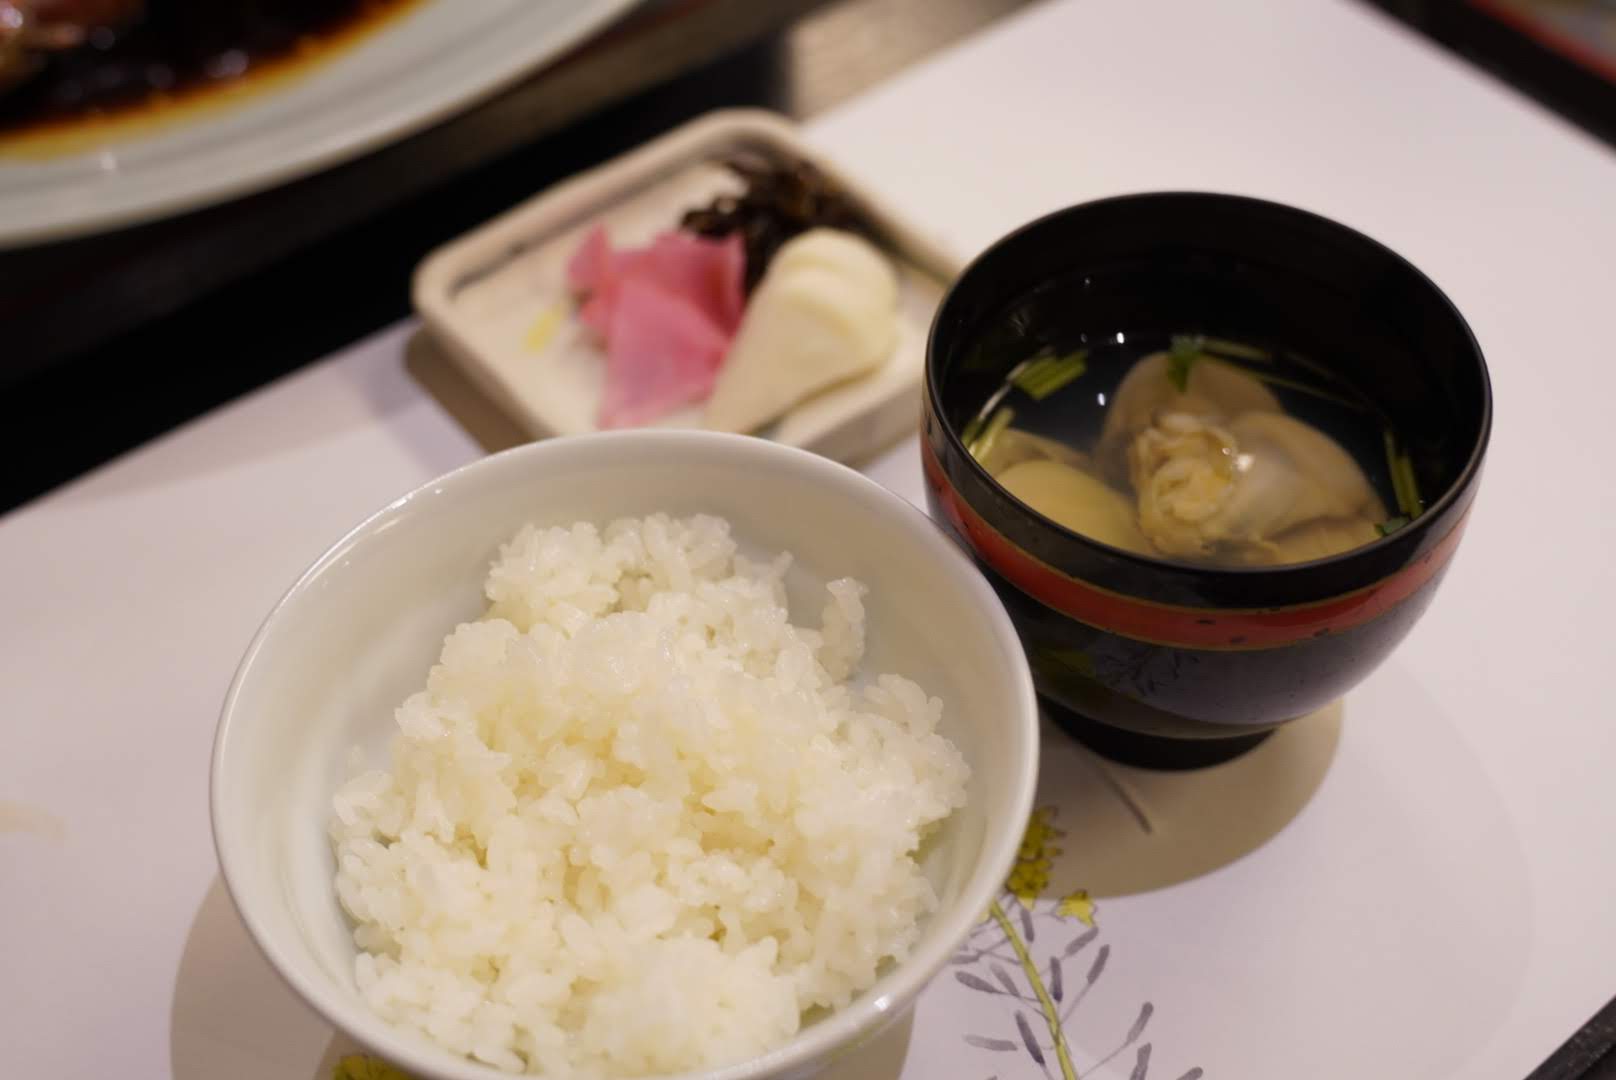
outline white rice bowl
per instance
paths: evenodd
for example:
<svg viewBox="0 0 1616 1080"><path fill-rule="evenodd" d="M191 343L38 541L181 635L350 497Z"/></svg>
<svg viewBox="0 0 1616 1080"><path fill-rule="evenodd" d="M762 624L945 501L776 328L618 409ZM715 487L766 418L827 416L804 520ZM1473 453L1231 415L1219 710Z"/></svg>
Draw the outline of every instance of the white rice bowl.
<svg viewBox="0 0 1616 1080"><path fill-rule="evenodd" d="M916 857L931 828L964 803L968 771L960 752L937 731L943 703L897 673L859 678L864 646L863 586L847 578L828 584L818 628L791 625L783 586L789 555L763 565L741 557L723 519L656 517L522 531L503 548L486 582L487 615L452 632L423 689L399 707L390 768L359 772L336 793L330 830L337 857L336 892L354 927L356 982L374 1012L455 1052L509 1071L585 1077L667 1074L745 1060L788 1040L815 1010L841 1008L909 950L938 900Z"/></svg>

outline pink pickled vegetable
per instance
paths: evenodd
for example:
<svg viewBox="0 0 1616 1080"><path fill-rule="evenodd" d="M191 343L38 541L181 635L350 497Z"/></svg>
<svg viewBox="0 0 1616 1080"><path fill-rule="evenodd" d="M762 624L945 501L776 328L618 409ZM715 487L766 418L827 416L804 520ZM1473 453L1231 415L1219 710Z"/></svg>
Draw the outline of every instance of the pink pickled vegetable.
<svg viewBox="0 0 1616 1080"><path fill-rule="evenodd" d="M605 392L599 420L601 427L625 426L649 421L676 407L704 399L744 310L745 248L739 235L714 240L677 231L659 234L647 248L613 250L603 227L596 226L585 238L565 268L569 287L585 297L578 317L604 341L608 357ZM664 372L652 371L649 358L669 369ZM632 345L619 349L619 338L626 336ZM643 382L644 387L623 384L622 379ZM659 343L650 340L661 334L667 339Z"/></svg>
<svg viewBox="0 0 1616 1080"><path fill-rule="evenodd" d="M731 337L717 328L708 317L685 299L645 277L629 276L619 285L607 340L605 391L599 415L600 428L618 428L644 424L686 404L704 400L711 392L716 375Z"/></svg>
<svg viewBox="0 0 1616 1080"><path fill-rule="evenodd" d="M568 263L566 273L568 287L576 293L590 293L610 274L612 254L607 234L602 226L596 225L587 235Z"/></svg>

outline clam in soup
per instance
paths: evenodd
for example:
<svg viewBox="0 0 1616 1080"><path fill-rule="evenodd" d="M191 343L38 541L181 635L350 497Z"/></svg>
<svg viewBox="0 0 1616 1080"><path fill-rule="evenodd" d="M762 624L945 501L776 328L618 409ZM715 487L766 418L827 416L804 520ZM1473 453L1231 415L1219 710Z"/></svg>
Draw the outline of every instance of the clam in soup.
<svg viewBox="0 0 1616 1080"><path fill-rule="evenodd" d="M1004 489L1038 513L1094 540L1137 554L1223 567L1267 566L1311 561L1349 551L1397 530L1423 508L1407 454L1375 405L1329 370L1291 352L1196 335L1158 336L1115 334L1093 344L1085 340L1065 351L1046 350L1016 365L961 434L969 451Z"/></svg>

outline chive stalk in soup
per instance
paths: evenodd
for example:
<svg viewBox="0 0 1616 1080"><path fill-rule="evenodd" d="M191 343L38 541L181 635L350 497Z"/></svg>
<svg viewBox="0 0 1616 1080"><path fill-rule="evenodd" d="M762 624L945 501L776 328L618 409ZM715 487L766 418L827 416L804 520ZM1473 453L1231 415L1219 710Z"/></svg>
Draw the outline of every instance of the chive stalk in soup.
<svg viewBox="0 0 1616 1080"><path fill-rule="evenodd" d="M1417 517L1423 508L1408 455L1378 408L1329 369L1286 349L1197 335L1082 335L1065 350L1046 349L1017 364L961 433L968 450L1001 486L1039 514L1077 533L1135 554L1222 567L1263 567L1326 558L1373 542Z"/></svg>

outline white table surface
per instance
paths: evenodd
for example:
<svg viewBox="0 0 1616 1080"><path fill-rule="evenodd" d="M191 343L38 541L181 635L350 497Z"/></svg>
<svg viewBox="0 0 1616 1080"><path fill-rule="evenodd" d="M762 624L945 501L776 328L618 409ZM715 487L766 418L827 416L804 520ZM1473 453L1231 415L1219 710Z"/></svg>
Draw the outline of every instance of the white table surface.
<svg viewBox="0 0 1616 1080"><path fill-rule="evenodd" d="M1605 326L1616 287L1616 158L1600 145L1366 8L1345 0L1065 0L1040 6L809 125L810 136L964 253L1038 213L1084 199L1141 189L1200 188L1268 196L1327 214L1387 241L1433 276L1468 316L1492 364L1498 416L1482 493L1462 551L1432 610L1393 659L1348 698L1337 744L1330 716L1268 757L1324 755L1270 839L1241 857L1161 888L1130 886L1115 809L1069 793L1100 774L1064 739L1046 741L1046 793L1068 834L1057 885L1096 891L1110 967L1067 1031L1083 1076L1129 1076L1136 1049L1093 1068L1150 1000L1151 1077L1173 1080L1199 1066L1209 1078L1455 1077L1518 1080L1616 991L1615 784L1616 722L1605 690L1616 527L1608 460L1616 371ZM395 495L483 452L404 357L415 327L404 323L188 426L0 520L0 724L0 1076L204 1080L325 1076L343 1044L283 988L251 948L220 886L207 823L206 766L218 705L242 648L281 590L345 528ZM945 977L923 998L909 1041L884 1066L887 1077L1039 1077L1026 1055L964 1045L960 1032L1015 1033L1008 1007ZM1215 776L1172 787L1115 769L1108 774L1163 824L1153 844L1187 837L1177 801L1216 788ZM919 465L912 440L870 466L877 478L918 502ZM1239 781L1216 806L1286 786L1272 777Z"/></svg>

